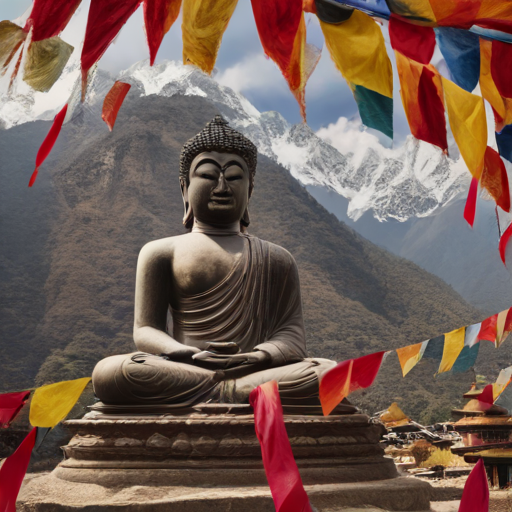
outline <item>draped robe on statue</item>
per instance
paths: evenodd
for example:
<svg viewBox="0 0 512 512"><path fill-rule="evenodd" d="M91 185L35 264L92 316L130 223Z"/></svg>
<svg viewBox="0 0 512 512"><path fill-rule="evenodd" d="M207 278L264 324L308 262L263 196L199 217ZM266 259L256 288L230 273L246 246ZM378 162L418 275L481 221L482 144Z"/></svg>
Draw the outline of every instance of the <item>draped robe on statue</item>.
<svg viewBox="0 0 512 512"><path fill-rule="evenodd" d="M206 401L225 403L247 403L250 391L264 382L277 380L283 404L318 403L318 383L320 375L334 366L334 362L324 359L307 359L306 347L298 271L293 257L280 247L247 234L240 234L244 239L244 248L241 256L227 276L216 286L202 294L179 297L177 309L170 308L173 326L171 336L185 345L205 349L208 342L237 342L242 353L260 349L270 354L272 362L263 364L247 364L226 370L211 370L194 365L169 360L165 357L141 352L109 357L99 362L93 374L93 382L96 395L106 404L167 404L183 407Z"/></svg>

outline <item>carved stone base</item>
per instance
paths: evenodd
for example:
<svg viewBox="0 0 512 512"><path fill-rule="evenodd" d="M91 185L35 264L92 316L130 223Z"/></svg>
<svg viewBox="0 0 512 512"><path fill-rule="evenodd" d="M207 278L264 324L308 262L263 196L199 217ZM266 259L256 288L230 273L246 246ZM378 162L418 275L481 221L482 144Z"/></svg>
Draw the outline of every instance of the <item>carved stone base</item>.
<svg viewBox="0 0 512 512"><path fill-rule="evenodd" d="M173 512L184 511L218 510L271 511L273 506L261 459L260 447L254 432L254 420L247 406L201 406L194 412L183 415L123 416L92 413L81 420L68 421L66 425L75 435L64 449L66 459L49 475L31 480L20 492L18 511L35 511L102 510L151 511L168 510L171 503ZM364 505L377 506L385 510L416 511L429 509L429 484L409 478L399 478L392 460L385 457L379 444L380 426L370 424L367 416L360 414L335 416L285 416L286 427L303 482L314 506L320 511L335 511L347 506Z"/></svg>

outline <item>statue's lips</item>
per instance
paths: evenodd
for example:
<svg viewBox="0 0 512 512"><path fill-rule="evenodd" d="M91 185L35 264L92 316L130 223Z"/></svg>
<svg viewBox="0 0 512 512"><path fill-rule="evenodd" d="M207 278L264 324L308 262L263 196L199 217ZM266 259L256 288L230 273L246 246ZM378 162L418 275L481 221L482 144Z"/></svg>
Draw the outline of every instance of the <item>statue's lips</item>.
<svg viewBox="0 0 512 512"><path fill-rule="evenodd" d="M210 197L210 202L214 204L221 205L229 205L233 203L233 197L212 197L211 199Z"/></svg>

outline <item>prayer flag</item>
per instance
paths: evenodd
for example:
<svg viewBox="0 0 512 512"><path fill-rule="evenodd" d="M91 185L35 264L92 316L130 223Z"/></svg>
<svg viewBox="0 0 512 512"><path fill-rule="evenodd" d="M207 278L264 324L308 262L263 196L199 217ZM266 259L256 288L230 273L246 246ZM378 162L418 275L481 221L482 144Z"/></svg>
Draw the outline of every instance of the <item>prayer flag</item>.
<svg viewBox="0 0 512 512"><path fill-rule="evenodd" d="M150 65L153 65L159 48L165 34L167 33L178 17L181 6L181 0L144 0L143 5L144 21L148 46L150 53Z"/></svg>
<svg viewBox="0 0 512 512"><path fill-rule="evenodd" d="M222 38L237 4L237 0L183 0L182 23L183 55L183 63L196 66L209 75L213 70Z"/></svg>
<svg viewBox="0 0 512 512"><path fill-rule="evenodd" d="M91 0L81 58L82 82L82 101L84 101L86 91L88 71L102 56L123 26L140 4L141 0Z"/></svg>
<svg viewBox="0 0 512 512"><path fill-rule="evenodd" d="M465 484L459 508L459 512L489 512L489 495L488 482L483 459L480 458L468 477Z"/></svg>
<svg viewBox="0 0 512 512"><path fill-rule="evenodd" d="M400 94L412 135L418 139L437 145L443 150L447 150L447 137L446 126L442 96L442 87L440 77L434 67L430 65L426 66L406 57L399 52L395 51L398 72L400 80Z"/></svg>
<svg viewBox="0 0 512 512"><path fill-rule="evenodd" d="M507 228L500 238L499 243L499 250L501 258L504 264L506 264L506 251L509 240L512 235L512 222Z"/></svg>
<svg viewBox="0 0 512 512"><path fill-rule="evenodd" d="M512 67L512 45L495 39L492 42L491 69L492 78L500 95L506 98L512 98L512 82L510 79L510 70Z"/></svg>
<svg viewBox="0 0 512 512"><path fill-rule="evenodd" d="M477 15L480 7L481 0L474 0L470 1L462 0L430 0L430 3L435 16L438 26L456 26L454 27L469 29L474 24L474 20Z"/></svg>
<svg viewBox="0 0 512 512"><path fill-rule="evenodd" d="M320 390L319 394L323 412L326 416L348 395L358 389L362 389L367 388L372 385L379 371L385 352L383 351L364 356L356 359L347 360L340 363L323 375L320 382Z"/></svg>
<svg viewBox="0 0 512 512"><path fill-rule="evenodd" d="M509 308L497 314L496 327L496 348L498 348L505 340L508 335L508 333L505 328L507 317L509 313Z"/></svg>
<svg viewBox="0 0 512 512"><path fill-rule="evenodd" d="M408 58L423 64L429 64L433 55L436 42L434 30L430 27L415 25L405 21L392 14L389 21L389 28L390 40L392 48Z"/></svg>
<svg viewBox="0 0 512 512"><path fill-rule="evenodd" d="M8 66L14 55L27 36L26 32L21 27L10 21L6 20L0 22L0 69Z"/></svg>
<svg viewBox="0 0 512 512"><path fill-rule="evenodd" d="M480 331L481 327L481 323L477 323L466 327L464 345L470 348L474 346L475 344L479 343L478 335Z"/></svg>
<svg viewBox="0 0 512 512"><path fill-rule="evenodd" d="M0 394L0 428L8 428L28 399L30 395L30 391L19 392Z"/></svg>
<svg viewBox="0 0 512 512"><path fill-rule="evenodd" d="M498 206L506 212L510 212L510 192L507 172L503 161L500 156L495 150L488 146L485 153L483 170L481 178L481 184L489 193L493 198Z"/></svg>
<svg viewBox="0 0 512 512"><path fill-rule="evenodd" d="M393 80L391 63L387 54L382 33L378 25L371 17L355 9L350 18L341 24L337 25L320 22L325 39L325 43L336 66L346 80L355 85L359 85L389 98L393 97Z"/></svg>
<svg viewBox="0 0 512 512"><path fill-rule="evenodd" d="M481 393L478 397L478 402L480 410L484 411L489 409L493 405L494 401L494 393L492 384L487 384L484 388Z"/></svg>
<svg viewBox="0 0 512 512"><path fill-rule="evenodd" d="M473 177L479 179L482 172L484 157L487 146L487 129L484 102L481 97L472 94L459 87L449 80L442 78L442 82L445 94L446 103L450 125L461 154L467 166Z"/></svg>
<svg viewBox="0 0 512 512"><path fill-rule="evenodd" d="M496 30L501 30L510 33L512 28L512 6L510 2L506 1L507 2L492 0L479 0L480 7L475 20L475 24L484 27Z"/></svg>
<svg viewBox="0 0 512 512"><path fill-rule="evenodd" d="M363 124L368 127L380 131L393 140L393 99L359 85L349 84L353 92Z"/></svg>
<svg viewBox="0 0 512 512"><path fill-rule="evenodd" d="M482 321L480 331L478 335L479 340L483 340L490 341L495 343L497 330L497 314Z"/></svg>
<svg viewBox="0 0 512 512"><path fill-rule="evenodd" d="M28 187L32 187L37 177L39 169L51 151L56 141L61 130L64 119L65 119L68 105L66 104L55 117L52 125L47 135L39 149L36 158L36 166L30 179Z"/></svg>
<svg viewBox="0 0 512 512"><path fill-rule="evenodd" d="M32 41L39 41L59 35L64 30L82 0L34 0L33 6L29 17L26 22L24 30L28 32L32 27L33 31L32 36Z"/></svg>
<svg viewBox="0 0 512 512"><path fill-rule="evenodd" d="M476 178L472 178L464 210L464 218L468 223L473 228L476 212L476 206L478 191L478 186L479 180Z"/></svg>
<svg viewBox="0 0 512 512"><path fill-rule="evenodd" d="M495 402L506 388L509 384L512 378L512 366L506 368L501 370L496 381L493 385L493 398Z"/></svg>
<svg viewBox="0 0 512 512"><path fill-rule="evenodd" d="M492 41L487 40L480 38L480 45L480 87L483 98L489 102L493 109L496 123L496 131L500 132L505 125L512 123L511 113L507 115L507 106L504 99L500 94L493 79L491 71Z"/></svg>
<svg viewBox="0 0 512 512"><path fill-rule="evenodd" d="M512 162L512 125L507 125L502 128L501 132L497 132L495 135L498 148L500 156L506 159L510 162Z"/></svg>
<svg viewBox="0 0 512 512"><path fill-rule="evenodd" d="M428 340L424 342L404 347L396 350L399 360L402 372L404 378L409 372L421 359L425 351L428 344Z"/></svg>
<svg viewBox="0 0 512 512"><path fill-rule="evenodd" d="M16 501L22 482L27 470L36 438L37 428L33 428L14 453L6 459L0 468L0 512L16 512Z"/></svg>
<svg viewBox="0 0 512 512"><path fill-rule="evenodd" d="M470 347L465 345L456 360L451 370L453 374L463 373L467 371L475 365L477 357L479 352L480 344L478 343Z"/></svg>
<svg viewBox="0 0 512 512"><path fill-rule="evenodd" d="M116 81L106 96L103 104L102 113L102 118L107 125L110 131L112 131L120 108L121 107L126 96L132 85L120 81Z"/></svg>
<svg viewBox="0 0 512 512"><path fill-rule="evenodd" d="M479 36L466 30L450 27L437 27L435 31L437 43L449 69L452 78L455 84L467 91L472 92L478 84L480 73L480 49Z"/></svg>
<svg viewBox="0 0 512 512"><path fill-rule="evenodd" d="M451 370L456 360L459 356L464 347L465 331L465 327L460 328L445 334L444 346L442 359L437 373L440 374Z"/></svg>
<svg viewBox="0 0 512 512"><path fill-rule="evenodd" d="M302 10L302 1L296 0L291 1L285 0L252 0L252 8L260 40L266 55L276 63L286 80L292 92L298 101L303 119L305 119L305 86L320 57L320 50L312 45L306 43L306 28L304 16Z"/></svg>
<svg viewBox="0 0 512 512"><path fill-rule="evenodd" d="M433 359L435 361L441 361L443 356L445 334L428 340L427 346L424 353L423 358Z"/></svg>
<svg viewBox="0 0 512 512"><path fill-rule="evenodd" d="M387 3L391 12L404 18L408 18L414 21L420 21L425 23L436 24L436 19L434 13L430 4L429 0L409 0L405 2L402 0L387 0Z"/></svg>
<svg viewBox="0 0 512 512"><path fill-rule="evenodd" d="M436 85L435 80L439 80L439 76L436 71L425 66L422 71L419 82L418 91L418 100L421 116L421 123L415 136L419 139L435 145L446 151L448 149L445 113L443 102L439 89Z"/></svg>
<svg viewBox="0 0 512 512"><path fill-rule="evenodd" d="M48 92L60 76L68 61L72 53L74 48L58 37L53 37L39 41L32 41L28 49L24 69L23 80L36 91L43 92Z"/></svg>
<svg viewBox="0 0 512 512"><path fill-rule="evenodd" d="M254 389L250 394L249 400L254 412L255 431L261 446L262 457L265 471L274 502L276 512L313 512L308 497L304 489L301 479L292 451L285 426L280 398L276 381L270 381Z"/></svg>
<svg viewBox="0 0 512 512"><path fill-rule="evenodd" d="M83 391L90 380L90 377L69 381L65 381L40 387L35 392L31 402L29 419L31 424L38 427L54 427L66 417L78 400Z"/></svg>

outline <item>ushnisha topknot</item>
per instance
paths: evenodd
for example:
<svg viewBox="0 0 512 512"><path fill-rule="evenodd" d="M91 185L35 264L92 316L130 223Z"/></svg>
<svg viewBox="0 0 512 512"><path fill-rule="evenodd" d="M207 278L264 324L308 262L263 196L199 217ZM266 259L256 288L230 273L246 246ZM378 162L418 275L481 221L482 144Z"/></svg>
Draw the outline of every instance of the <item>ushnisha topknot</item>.
<svg viewBox="0 0 512 512"><path fill-rule="evenodd" d="M196 156L203 152L213 151L234 153L243 158L246 162L248 166L250 175L250 187L252 191L257 161L257 148L249 139L229 126L227 121L220 115L216 115L213 120L207 123L203 130L185 143L182 149L180 159L180 178L184 178L188 183L188 176L192 162Z"/></svg>

